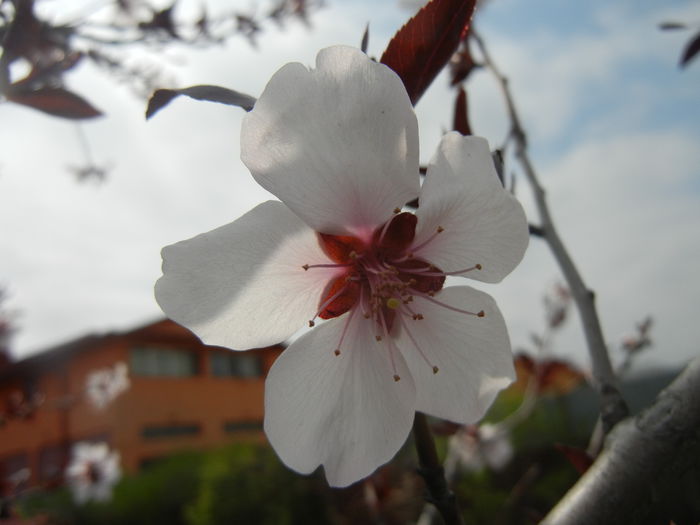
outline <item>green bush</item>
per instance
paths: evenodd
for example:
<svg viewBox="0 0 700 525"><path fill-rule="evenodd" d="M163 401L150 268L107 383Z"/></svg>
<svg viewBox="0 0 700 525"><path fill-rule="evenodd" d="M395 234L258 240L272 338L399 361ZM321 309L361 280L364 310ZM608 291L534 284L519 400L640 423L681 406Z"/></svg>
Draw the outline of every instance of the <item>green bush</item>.
<svg viewBox="0 0 700 525"><path fill-rule="evenodd" d="M112 499L106 503L90 502L84 505L75 504L66 488L50 491L38 491L26 496L18 507L22 515L48 514L52 523L59 525L169 525L270 524L281 525L297 523L327 523L325 506L321 497L324 489L317 477L301 477L286 469L266 445L234 444L218 450L178 454L164 459L144 469L138 474L125 477L115 486Z"/></svg>

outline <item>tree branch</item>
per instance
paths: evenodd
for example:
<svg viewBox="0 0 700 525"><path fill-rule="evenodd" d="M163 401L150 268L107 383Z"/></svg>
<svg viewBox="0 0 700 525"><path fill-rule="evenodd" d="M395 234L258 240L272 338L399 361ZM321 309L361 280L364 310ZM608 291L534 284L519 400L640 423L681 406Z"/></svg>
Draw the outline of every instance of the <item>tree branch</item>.
<svg viewBox="0 0 700 525"><path fill-rule="evenodd" d="M546 201L545 192L539 181L528 154L526 136L521 124L506 77L500 73L491 58L482 39L472 28L471 34L481 51L484 66L492 72L498 82L504 96L511 125L511 137L515 145L515 153L532 188L540 218L541 235L548 244L563 273L578 309L592 363L593 384L599 394L603 427L606 434L617 422L625 418L629 412L627 406L618 389L615 375L608 354L594 302L594 294L585 284L556 230Z"/></svg>
<svg viewBox="0 0 700 525"><path fill-rule="evenodd" d="M605 448L594 464L545 519L540 525L616 525L622 523L669 523L671 518L680 523L697 523L700 513L700 503L697 498L697 486L700 481L700 357L698 357L659 395L654 403L641 414L618 425L608 437ZM688 515L687 505L694 505ZM683 516L682 522L676 514Z"/></svg>
<svg viewBox="0 0 700 525"><path fill-rule="evenodd" d="M440 463L437 454L434 441L424 414L417 412L415 416L413 427L414 438L420 466L419 474L424 478L428 492L426 500L435 505L446 525L464 525L455 496L448 487L443 467Z"/></svg>

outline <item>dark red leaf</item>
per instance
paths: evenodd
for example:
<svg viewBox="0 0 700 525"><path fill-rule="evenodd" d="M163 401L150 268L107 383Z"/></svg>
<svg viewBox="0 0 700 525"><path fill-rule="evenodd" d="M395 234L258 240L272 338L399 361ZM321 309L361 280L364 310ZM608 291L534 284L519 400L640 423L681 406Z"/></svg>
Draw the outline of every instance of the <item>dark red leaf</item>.
<svg viewBox="0 0 700 525"><path fill-rule="evenodd" d="M453 55L450 60L450 74L451 78L450 83L453 86L466 80L473 70L477 68L477 66L471 54L470 48L468 43L468 39L465 39L460 50Z"/></svg>
<svg viewBox="0 0 700 525"><path fill-rule="evenodd" d="M539 381L539 391L545 394L564 395L574 390L585 382L585 376L578 370L567 362L554 359L548 359L540 362L538 371Z"/></svg>
<svg viewBox="0 0 700 525"><path fill-rule="evenodd" d="M11 86L6 93L7 100L21 104L58 117L70 119L84 119L96 117L103 114L83 98L76 94L62 88L42 88L35 90L18 89Z"/></svg>
<svg viewBox="0 0 700 525"><path fill-rule="evenodd" d="M472 133L468 119L468 114L467 95L464 89L460 86L455 103L453 125L453 129L464 135L471 135Z"/></svg>
<svg viewBox="0 0 700 525"><path fill-rule="evenodd" d="M391 40L380 61L395 71L401 78L414 106L425 91L452 56L467 31L475 6L475 0L432 0L402 27Z"/></svg>
<svg viewBox="0 0 700 525"><path fill-rule="evenodd" d="M558 443L554 445L557 450L563 454L580 474L584 474L592 464L593 460L586 451L579 448L569 446Z"/></svg>
<svg viewBox="0 0 700 525"><path fill-rule="evenodd" d="M585 376L572 365L563 360L552 359L534 360L526 354L518 354L514 361L517 377L514 388L519 391L526 391L531 380L535 382L536 389L539 395L550 395L557 396L564 395L578 388L585 380Z"/></svg>
<svg viewBox="0 0 700 525"><path fill-rule="evenodd" d="M154 92L149 101L146 112L146 119L148 119L178 96L183 95L199 100L215 102L240 107L247 111L252 109L256 100L254 97L228 89L223 87L210 85L199 85L186 88L178 89L159 89Z"/></svg>
<svg viewBox="0 0 700 525"><path fill-rule="evenodd" d="M680 67L685 67L700 51L700 31L690 40L685 49L682 56L680 63Z"/></svg>
<svg viewBox="0 0 700 525"><path fill-rule="evenodd" d="M659 24L659 28L662 30L671 30L686 29L687 26L681 23L675 22L664 22Z"/></svg>

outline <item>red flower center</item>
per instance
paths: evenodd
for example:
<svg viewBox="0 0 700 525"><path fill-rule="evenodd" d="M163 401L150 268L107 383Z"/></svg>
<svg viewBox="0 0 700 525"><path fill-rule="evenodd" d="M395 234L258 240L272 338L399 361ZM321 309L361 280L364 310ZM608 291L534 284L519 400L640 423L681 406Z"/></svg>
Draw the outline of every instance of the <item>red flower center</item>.
<svg viewBox="0 0 700 525"><path fill-rule="evenodd" d="M413 299L414 294L433 294L443 287L445 275L442 271L423 259L414 257L410 250L415 235L416 215L405 212L396 215L384 225L375 230L368 244L355 237L319 234L319 240L324 251L335 263L346 268L343 274L331 280L323 293L318 316L324 320L342 315L355 306L361 307L366 318L372 317L385 327L387 334L391 331L397 308L401 305L407 306Z"/></svg>
<svg viewBox="0 0 700 525"><path fill-rule="evenodd" d="M315 318L330 319L350 311L334 354L340 356L342 344L353 316L360 311L365 319L372 320L378 342L385 338L393 366L396 347L391 338L392 331L396 325L402 326L408 337L429 366L437 374L438 368L428 358L409 329L408 320L419 321L424 319L423 314L413 309L411 304L416 296L447 309L471 316L484 317L484 311L474 312L464 310L435 299L434 295L442 289L447 275L458 275L482 268L480 264L458 271L446 272L414 254L427 246L444 229L440 227L424 242L414 245L417 217L410 213L396 211L396 216L375 230L367 241L356 237L318 233L319 243L333 263L304 265L304 270L315 268L337 268L342 272L329 281L322 295L316 315L308 324L313 327ZM395 368L394 380L400 380Z"/></svg>

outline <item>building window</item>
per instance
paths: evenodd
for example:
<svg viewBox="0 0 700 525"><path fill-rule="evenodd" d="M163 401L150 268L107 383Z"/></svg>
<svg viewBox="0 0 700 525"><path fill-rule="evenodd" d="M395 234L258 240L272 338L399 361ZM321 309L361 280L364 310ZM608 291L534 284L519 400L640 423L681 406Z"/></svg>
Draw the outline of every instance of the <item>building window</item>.
<svg viewBox="0 0 700 525"><path fill-rule="evenodd" d="M260 431L263 429L263 425L262 421L256 420L244 420L242 421L228 421L223 424L223 428L224 432L229 433L234 433L242 431Z"/></svg>
<svg viewBox="0 0 700 525"><path fill-rule="evenodd" d="M260 377L262 374L262 366L259 356L253 355L249 353L229 352L213 351L210 355L210 365L212 375L218 377L232 377L249 378Z"/></svg>
<svg viewBox="0 0 700 525"><path fill-rule="evenodd" d="M197 362L195 353L191 350L179 349L144 347L132 348L130 354L130 367L133 375L149 376L184 377L196 375L197 371Z"/></svg>
<svg viewBox="0 0 700 525"><path fill-rule="evenodd" d="M65 445L54 445L41 448L39 455L39 479L42 481L49 481L57 479L62 476L63 469L67 461L67 450Z"/></svg>
<svg viewBox="0 0 700 525"><path fill-rule="evenodd" d="M22 482L27 481L29 476L29 463L27 453L21 453L6 458L0 459L0 476L1 480L10 484L11 485L17 485Z"/></svg>
<svg viewBox="0 0 700 525"><path fill-rule="evenodd" d="M192 436L199 434L201 430L200 424L169 424L167 425L151 425L144 427L141 432L142 437L150 439Z"/></svg>

